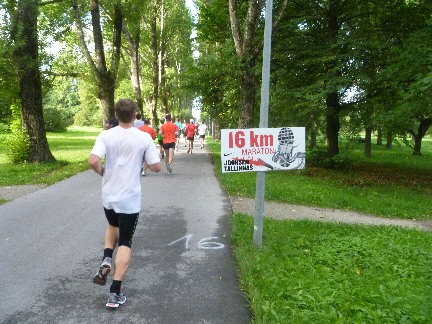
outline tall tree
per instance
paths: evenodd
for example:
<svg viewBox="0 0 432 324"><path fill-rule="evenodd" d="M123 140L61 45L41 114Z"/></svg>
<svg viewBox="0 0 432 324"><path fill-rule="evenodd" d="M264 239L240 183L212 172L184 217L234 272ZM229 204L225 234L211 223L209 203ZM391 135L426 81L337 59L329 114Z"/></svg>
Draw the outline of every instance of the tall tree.
<svg viewBox="0 0 432 324"><path fill-rule="evenodd" d="M123 30L128 46L128 50L126 51L130 59L130 72L132 88L133 88L134 98L138 106L139 111L143 112L143 103L144 101L141 86L142 81L141 78L141 63L139 49L140 51L141 39L141 22L143 14L143 10L147 8L141 2L128 2L125 3L127 15L125 15L125 22L123 25Z"/></svg>
<svg viewBox="0 0 432 324"><path fill-rule="evenodd" d="M77 0L72 0L73 9L75 14L75 20L77 27L79 38L81 48L87 60L94 77L97 83L99 91L98 96L102 104L103 116L103 125L108 120L114 116L114 97L121 51L121 40L123 21L123 14L120 0L114 0L112 3L112 12L110 13L111 19L104 20L106 23L111 22L112 41L108 47L112 50L110 64L109 66L106 61L104 39L101 16L101 8L99 0L91 0L89 9L90 11L93 42L92 47L94 47L94 59L87 44L85 30L83 23L81 9ZM109 29L107 25L105 29ZM110 34L107 30L106 34Z"/></svg>
<svg viewBox="0 0 432 324"><path fill-rule="evenodd" d="M393 118L393 126L396 131L403 135L407 133L412 136L414 142L413 155L421 155L421 143L428 130L432 125L432 98L429 94L432 90L432 42L430 41L432 37L432 3L429 1L420 1L416 2L410 2L401 7L399 14L402 23L395 38L399 41L398 51L393 50L390 63L383 71L389 88L397 89L397 98L395 107L391 111Z"/></svg>
<svg viewBox="0 0 432 324"><path fill-rule="evenodd" d="M197 60L196 68L190 81L194 86L199 97L202 107L202 111L208 114L215 124L215 138L220 140L220 128L236 128L238 123L238 84L237 80L238 62L238 58L235 52L228 14L228 5L225 0L213 1L200 0L196 2L199 9L199 17L196 25L197 35L198 50L200 54Z"/></svg>
<svg viewBox="0 0 432 324"><path fill-rule="evenodd" d="M283 24L274 37L275 48L274 55L281 70L277 72L275 82L285 83L285 88L281 86L277 87L277 95L282 98L292 107L302 109L292 109L292 113L305 118L314 117L308 120L304 119L304 124L312 127L323 117L325 133L327 145L327 152L330 157L339 154L339 134L341 127L341 114L354 107L345 101L347 91L355 85L356 79L352 73L355 68L355 60L353 54L354 45L350 43L358 21L357 17L365 14L364 5L352 0L333 0L312 2L304 0L302 1L290 2Z"/></svg>
<svg viewBox="0 0 432 324"><path fill-rule="evenodd" d="M258 56L263 46L263 41L256 39L257 30L261 23L263 8L266 0L248 0L246 9L241 6L245 1L233 0L229 0L229 12L230 24L235 47L236 53L240 61L240 84L239 117L238 127L243 128L248 128L253 126L253 119L256 95L256 74L255 69ZM288 0L282 0L279 9L279 13L277 14L273 24L275 29L285 10Z"/></svg>
<svg viewBox="0 0 432 324"><path fill-rule="evenodd" d="M142 45L140 49L140 56L142 60L142 64L143 96L154 124L158 123L159 116L170 112L178 115L184 102L191 102L193 93L184 87L187 68L192 65L192 51L190 37L192 30L192 21L184 2L169 0L160 1L154 0L148 3L148 9L143 11L141 25Z"/></svg>
<svg viewBox="0 0 432 324"><path fill-rule="evenodd" d="M20 0L17 2L10 1L8 7L11 19L11 38L14 42L13 57L19 82L19 96L21 107L22 120L25 128L29 136L29 153L28 158L29 162L42 162L54 160L54 157L50 151L46 135L42 104L42 90L39 55L38 30L38 0Z"/></svg>

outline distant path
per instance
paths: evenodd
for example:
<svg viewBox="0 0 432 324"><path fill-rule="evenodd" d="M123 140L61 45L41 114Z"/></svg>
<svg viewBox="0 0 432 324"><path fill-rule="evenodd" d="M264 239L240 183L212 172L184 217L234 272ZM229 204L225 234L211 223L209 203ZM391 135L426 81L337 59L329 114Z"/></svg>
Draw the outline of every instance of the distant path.
<svg viewBox="0 0 432 324"><path fill-rule="evenodd" d="M421 221L402 219L396 219L377 217L365 214L350 211L303 206L272 202L265 202L264 213L265 215L276 219L306 219L318 221L328 221L352 224L356 224L398 226L414 228L428 231L432 230L432 221ZM230 201L234 212L255 215L255 203L254 199L241 197L230 197Z"/></svg>

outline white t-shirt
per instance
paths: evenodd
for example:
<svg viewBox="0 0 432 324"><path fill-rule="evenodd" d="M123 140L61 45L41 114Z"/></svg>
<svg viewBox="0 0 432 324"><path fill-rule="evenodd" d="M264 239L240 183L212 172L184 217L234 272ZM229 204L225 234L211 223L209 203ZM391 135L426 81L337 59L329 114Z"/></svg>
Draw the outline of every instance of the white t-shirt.
<svg viewBox="0 0 432 324"><path fill-rule="evenodd" d="M144 121L142 120L138 120L137 118L134 122L134 127L138 128L144 125Z"/></svg>
<svg viewBox="0 0 432 324"><path fill-rule="evenodd" d="M205 124L200 124L198 127L198 135L205 135L207 127Z"/></svg>
<svg viewBox="0 0 432 324"><path fill-rule="evenodd" d="M118 213L124 213L128 214L139 213L141 206L141 191L140 176L142 164L144 160L149 164L160 162L159 156L154 143L149 134L141 131L133 127L127 129L119 126L101 132L98 136L91 152L101 158L105 157L105 170L102 179L102 202L104 207L108 209L113 209Z"/></svg>

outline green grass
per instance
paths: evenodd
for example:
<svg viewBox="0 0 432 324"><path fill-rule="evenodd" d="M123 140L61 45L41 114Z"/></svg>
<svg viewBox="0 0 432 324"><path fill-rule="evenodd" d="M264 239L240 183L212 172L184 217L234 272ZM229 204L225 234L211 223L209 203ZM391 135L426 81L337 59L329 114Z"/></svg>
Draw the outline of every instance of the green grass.
<svg viewBox="0 0 432 324"><path fill-rule="evenodd" d="M102 129L92 128L71 127L67 132L57 133L47 133L47 138L49 143L50 149L57 161L48 163L31 164L27 163L21 164L16 164L8 163L5 153L4 139L6 135L0 135L0 186L31 184L45 184L49 185L67 178L88 169L87 159L92 148L96 137Z"/></svg>
<svg viewBox="0 0 432 324"><path fill-rule="evenodd" d="M429 250L432 243L432 233L393 227L347 225L307 221L284 221L264 219L263 249L258 249L252 244L253 226L253 217L236 213L231 219L234 252L239 266L241 286L249 300L253 316L252 323L430 323L432 316L432 304L431 279L432 255Z"/></svg>
<svg viewBox="0 0 432 324"><path fill-rule="evenodd" d="M264 219L263 238L263 248L257 248L253 243L254 218L250 215L234 214L231 218L232 235L234 254L238 265L241 287L249 301L254 323L431 323L432 313L432 276L430 271L432 264L432 233L396 227L353 225L307 221ZM340 150L354 161L352 168L342 170L326 169L307 165L306 170L267 172L265 200L320 207L337 208L373 214L377 216L399 218L432 219L432 141L423 142L423 156L413 156L411 150L403 146L397 146L390 150L377 146L373 146L373 157L368 159L363 156L363 145L354 144ZM219 143L211 143L211 149L215 162L215 172L229 195L254 198L256 187L256 172L221 174L220 147Z"/></svg>
<svg viewBox="0 0 432 324"><path fill-rule="evenodd" d="M425 140L423 146L423 156L413 156L410 149L404 146L396 147L390 150L377 146L373 146L373 157L368 159L363 156L363 145L359 144L352 147L347 151L354 164L352 168L340 170L320 168L308 165L305 170L267 172L265 197L267 201L273 201L318 207L343 209L366 213L384 217L424 220L432 220L432 142ZM212 142L210 146L215 162L215 171L229 195L240 196L254 198L256 189L256 172L234 173L221 174L220 144Z"/></svg>

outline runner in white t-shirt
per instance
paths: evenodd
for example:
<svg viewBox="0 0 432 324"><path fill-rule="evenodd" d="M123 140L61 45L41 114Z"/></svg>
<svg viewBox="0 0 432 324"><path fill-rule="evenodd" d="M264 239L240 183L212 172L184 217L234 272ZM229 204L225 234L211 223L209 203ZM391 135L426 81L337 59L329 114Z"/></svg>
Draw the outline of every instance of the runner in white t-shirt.
<svg viewBox="0 0 432 324"><path fill-rule="evenodd" d="M122 99L115 104L116 117L119 121L119 126L106 130L99 134L88 160L90 168L95 172L102 176L102 202L108 223L105 233L104 252L103 261L93 279L96 284L105 285L112 266L112 260L114 249L118 245L113 276L107 307L118 307L126 302L126 298L121 292L121 285L130 263L132 238L136 227L141 206L141 184L140 171L144 160L148 165L148 169L155 172L159 172L161 168L158 153L154 143L149 134L141 131L134 127L134 121L138 107L132 100ZM100 163L105 157L105 165Z"/></svg>
<svg viewBox="0 0 432 324"><path fill-rule="evenodd" d="M198 127L198 133L200 140L201 145L201 149L205 148L204 147L205 136L207 129L207 127L204 121L202 121L202 122Z"/></svg>

